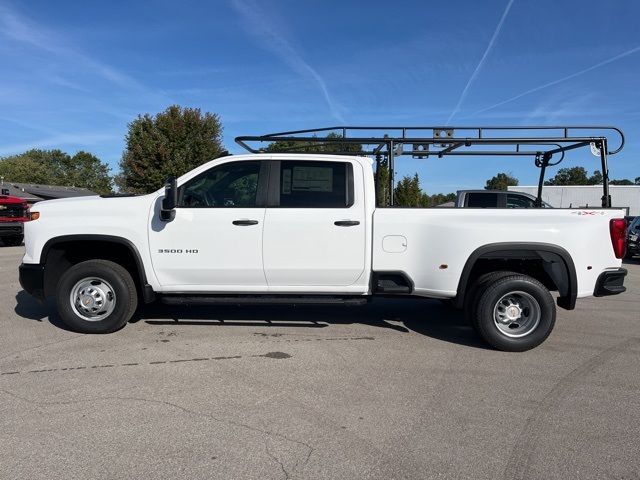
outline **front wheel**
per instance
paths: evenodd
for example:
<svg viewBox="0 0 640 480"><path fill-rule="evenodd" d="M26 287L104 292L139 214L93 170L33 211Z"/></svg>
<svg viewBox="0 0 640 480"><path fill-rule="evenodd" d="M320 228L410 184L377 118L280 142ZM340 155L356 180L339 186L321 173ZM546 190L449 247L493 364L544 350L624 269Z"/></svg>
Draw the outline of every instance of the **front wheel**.
<svg viewBox="0 0 640 480"><path fill-rule="evenodd" d="M65 324L72 329L81 333L109 333L120 329L129 321L136 309L138 300L136 287L130 274L125 268L113 262L104 260L90 260L76 264L64 273L60 279L56 294L58 311Z"/></svg>
<svg viewBox="0 0 640 480"><path fill-rule="evenodd" d="M553 298L545 286L534 278L519 273L499 278L494 282L486 286L478 295L476 302L473 306L472 319L475 329L487 343L500 350L507 351L525 351L533 348L544 342L554 328L556 312Z"/></svg>

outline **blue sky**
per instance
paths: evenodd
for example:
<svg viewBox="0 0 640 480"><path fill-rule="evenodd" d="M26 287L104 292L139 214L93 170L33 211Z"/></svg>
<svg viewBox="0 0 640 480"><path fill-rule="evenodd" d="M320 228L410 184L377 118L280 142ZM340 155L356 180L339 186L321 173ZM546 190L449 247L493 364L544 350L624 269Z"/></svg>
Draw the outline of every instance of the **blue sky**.
<svg viewBox="0 0 640 480"><path fill-rule="evenodd" d="M160 1L0 1L0 157L35 147L91 151L117 170L128 122L141 113L156 113L175 103L220 114L225 130L224 143L231 152L240 153L233 140L236 135L346 124L442 125L613 124L625 130L628 142L622 153L609 159L613 178L639 177L640 127L640 2L611 0L605 8L597 1L498 0L472 1L326 1L321 3L288 0ZM431 193L483 186L485 180L499 171L513 172L524 184L536 183L537 172L528 159L448 158L398 161L398 176L419 171L424 189ZM598 161L586 151L573 153L561 166L583 165L593 171Z"/></svg>

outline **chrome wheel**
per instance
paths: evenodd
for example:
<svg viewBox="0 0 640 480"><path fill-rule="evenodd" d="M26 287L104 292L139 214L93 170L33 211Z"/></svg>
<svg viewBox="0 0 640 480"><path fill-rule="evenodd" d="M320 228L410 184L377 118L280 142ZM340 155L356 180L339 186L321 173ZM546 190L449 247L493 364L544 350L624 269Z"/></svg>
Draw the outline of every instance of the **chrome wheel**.
<svg viewBox="0 0 640 480"><path fill-rule="evenodd" d="M87 321L99 321L104 319L112 313L116 304L116 297L115 292L111 285L103 279L97 278L85 278L76 283L71 290L70 301L71 306L75 314Z"/></svg>
<svg viewBox="0 0 640 480"><path fill-rule="evenodd" d="M494 306L494 323L500 332L506 336L513 338L523 337L534 331L540 322L541 316L541 309L537 300L531 294L521 291L514 291L503 295Z"/></svg>

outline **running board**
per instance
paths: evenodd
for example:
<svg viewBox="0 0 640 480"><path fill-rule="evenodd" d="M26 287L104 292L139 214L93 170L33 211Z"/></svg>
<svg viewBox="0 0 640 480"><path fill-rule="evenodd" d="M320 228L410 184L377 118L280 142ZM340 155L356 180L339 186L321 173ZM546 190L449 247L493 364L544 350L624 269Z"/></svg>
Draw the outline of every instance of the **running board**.
<svg viewBox="0 0 640 480"><path fill-rule="evenodd" d="M239 295L235 296L213 295L162 295L159 299L161 303L172 305L279 305L345 305L352 306L363 305L367 303L370 298L362 296L339 297L329 296L301 296L263 295Z"/></svg>

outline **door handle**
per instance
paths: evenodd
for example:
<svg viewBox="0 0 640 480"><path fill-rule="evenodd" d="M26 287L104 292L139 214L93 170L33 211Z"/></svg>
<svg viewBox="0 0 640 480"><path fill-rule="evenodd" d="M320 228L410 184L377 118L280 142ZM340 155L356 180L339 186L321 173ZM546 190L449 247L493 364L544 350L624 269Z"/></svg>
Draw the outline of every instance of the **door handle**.
<svg viewBox="0 0 640 480"><path fill-rule="evenodd" d="M343 220L339 221L335 221L334 224L334 225L344 227L355 226L360 224L360 222L359 221L349 220Z"/></svg>
<svg viewBox="0 0 640 480"><path fill-rule="evenodd" d="M232 221L233 225L240 226L247 226L256 225L259 223L258 220L253 220L244 219L240 220L236 220Z"/></svg>

